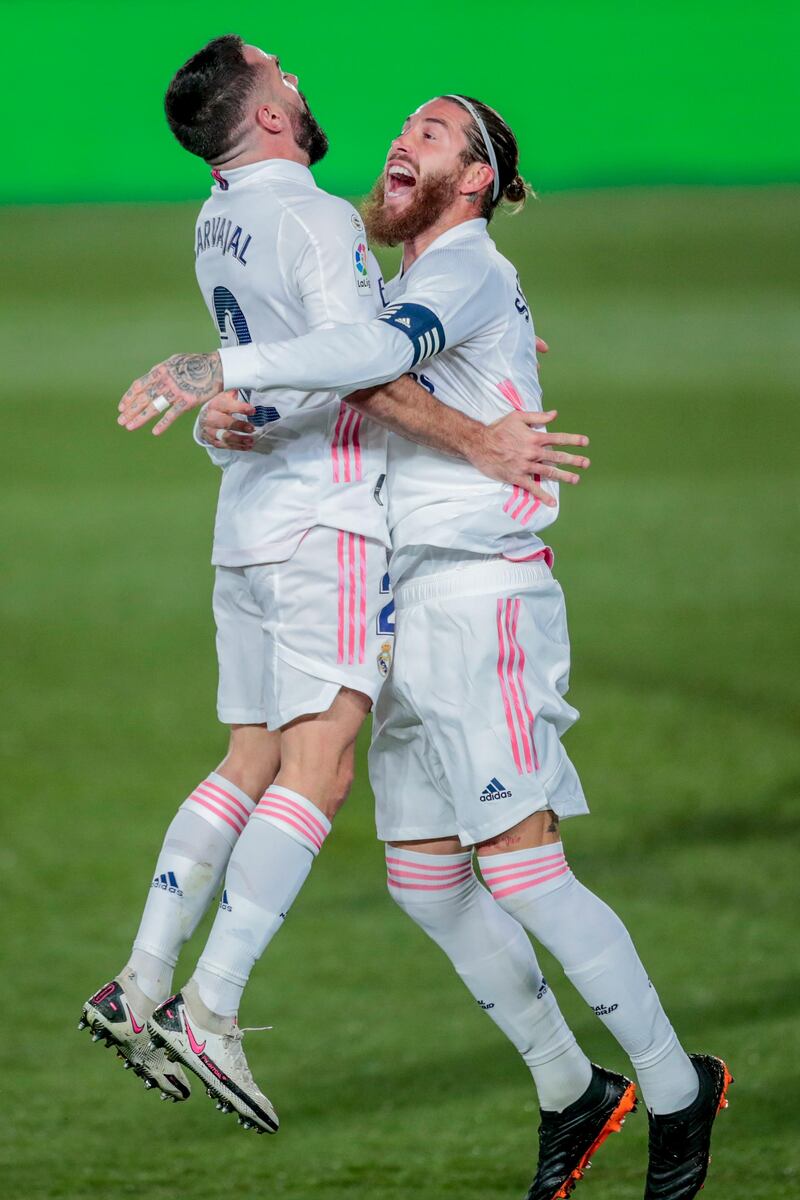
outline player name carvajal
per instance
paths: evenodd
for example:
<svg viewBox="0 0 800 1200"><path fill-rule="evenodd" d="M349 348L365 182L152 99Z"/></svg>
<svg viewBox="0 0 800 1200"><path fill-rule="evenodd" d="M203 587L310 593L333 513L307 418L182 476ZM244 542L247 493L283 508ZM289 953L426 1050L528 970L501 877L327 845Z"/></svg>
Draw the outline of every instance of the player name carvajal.
<svg viewBox="0 0 800 1200"><path fill-rule="evenodd" d="M245 254L252 239L239 225L234 225L230 219L219 217L198 222L196 229L196 259L203 252L218 248L223 255L229 254L243 265L247 265Z"/></svg>

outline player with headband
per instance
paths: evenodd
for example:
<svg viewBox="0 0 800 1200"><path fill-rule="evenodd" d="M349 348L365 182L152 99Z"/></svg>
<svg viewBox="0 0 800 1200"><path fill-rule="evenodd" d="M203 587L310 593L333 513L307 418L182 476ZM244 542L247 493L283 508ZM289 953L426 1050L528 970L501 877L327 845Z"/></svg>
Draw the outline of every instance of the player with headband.
<svg viewBox="0 0 800 1200"><path fill-rule="evenodd" d="M397 610L395 661L377 704L370 768L392 897L446 953L469 990L520 1050L534 1077L542 1110L539 1163L528 1200L553 1200L569 1191L597 1147L634 1104L630 1080L589 1063L565 1024L523 931L533 934L560 962L568 978L630 1057L649 1113L651 1146L645 1200L684 1200L697 1194L707 1171L712 1125L731 1081L722 1059L684 1052L621 920L573 876L560 839L560 819L587 812L582 786L560 740L578 715L565 699L570 659L563 600L542 535L558 514L558 467L541 469L549 503L481 477L468 465L394 435L389 443L390 570ZM200 401L227 387L364 389L411 371L435 397L487 423L506 410L541 410L531 313L513 267L497 250L486 227L501 199L524 200L515 136L498 112L461 95L434 98L408 117L363 211L372 242L404 245L402 272L385 287L388 303L378 318L355 329L316 333L292 341L227 349L213 356L178 356L138 380L122 401L122 423L133 429L153 417L152 397L165 391L178 402L199 403L180 388L177 376L187 367L209 379ZM479 885L472 866L475 847L486 886ZM155 426L160 432L175 418L171 410Z"/></svg>

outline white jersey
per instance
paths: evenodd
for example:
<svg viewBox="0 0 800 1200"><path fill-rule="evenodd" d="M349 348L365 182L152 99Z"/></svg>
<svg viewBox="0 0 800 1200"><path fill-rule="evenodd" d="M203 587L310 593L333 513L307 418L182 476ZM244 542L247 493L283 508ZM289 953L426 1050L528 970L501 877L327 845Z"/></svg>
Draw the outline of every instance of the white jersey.
<svg viewBox="0 0 800 1200"><path fill-rule="evenodd" d="M309 390L323 385L348 390L386 381L408 371L439 400L487 425L513 410L542 411L532 318L514 267L500 254L488 234L485 220L477 219L457 225L436 239L405 273L386 286L390 302L368 327L315 334L294 342L221 351L226 386L293 387ZM524 490L488 479L469 464L392 435L389 453L389 516L394 562L410 546L433 546L518 559L530 558L544 548L538 533L556 519L558 508L545 506ZM547 481L543 486L557 499L558 485ZM398 572L392 568L393 583L398 581Z"/></svg>
<svg viewBox="0 0 800 1200"><path fill-rule="evenodd" d="M294 338L319 330L369 321L380 311L382 300L379 268L368 250L362 220L350 204L319 189L306 166L277 158L214 174L216 182L198 217L195 235L196 275L223 347ZM214 535L213 563L220 566L237 567L289 558L308 529L322 525L388 542L381 488L386 469L386 433L342 402L330 387L306 389L299 396L290 384L267 395L244 390L243 397L256 406L257 435L254 450L247 454L211 448L210 455L223 471Z"/></svg>

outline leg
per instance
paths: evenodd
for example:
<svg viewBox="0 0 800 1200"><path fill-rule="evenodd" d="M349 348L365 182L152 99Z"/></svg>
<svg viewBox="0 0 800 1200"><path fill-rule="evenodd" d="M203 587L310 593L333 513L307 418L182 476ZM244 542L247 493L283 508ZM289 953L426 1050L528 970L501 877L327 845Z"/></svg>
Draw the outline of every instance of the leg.
<svg viewBox="0 0 800 1200"><path fill-rule="evenodd" d="M532 947L522 927L505 913L476 878L472 864L472 850L464 850L456 837L432 841L388 844L386 851L389 892L393 899L447 955L456 971L477 1002L517 1048L533 1076L542 1110L561 1111L580 1097L591 1083L591 1064L576 1043L541 972Z"/></svg>
<svg viewBox="0 0 800 1200"><path fill-rule="evenodd" d="M281 768L274 782L266 790L231 857L226 878L227 905L221 907L193 979L203 1004L214 1014L231 1017L238 1011L241 994L253 967L284 920L330 830L332 820L345 798L352 775L353 744L371 703L367 696L342 688L328 711L296 720L281 732Z"/></svg>
<svg viewBox="0 0 800 1200"><path fill-rule="evenodd" d="M659 1113L673 1112L687 1106L698 1094L698 1076L689 1058L682 1049L625 928L613 911L574 878L564 856L555 813L536 813L513 828L482 843L478 851L482 874L498 903L554 954L579 992L627 1052L635 1068L649 1110Z"/></svg>
<svg viewBox="0 0 800 1200"><path fill-rule="evenodd" d="M174 968L180 949L194 931L218 889L232 851L263 789L269 784L280 764L280 737L259 725L232 726L228 752L222 763L186 798L168 829L157 863L141 922L125 972L129 984L141 990L150 1001L160 1004L170 993Z"/></svg>

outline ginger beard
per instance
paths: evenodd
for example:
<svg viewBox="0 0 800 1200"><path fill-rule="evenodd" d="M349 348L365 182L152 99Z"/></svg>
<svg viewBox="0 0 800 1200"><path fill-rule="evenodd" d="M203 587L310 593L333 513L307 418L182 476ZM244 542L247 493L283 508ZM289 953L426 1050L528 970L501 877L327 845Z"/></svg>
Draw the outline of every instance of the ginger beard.
<svg viewBox="0 0 800 1200"><path fill-rule="evenodd" d="M415 183L411 203L403 206L402 211L396 212L385 201L385 174L380 176L362 205L361 210L368 238L376 244L394 246L417 237L436 222L457 197L463 166L460 171L431 175Z"/></svg>

